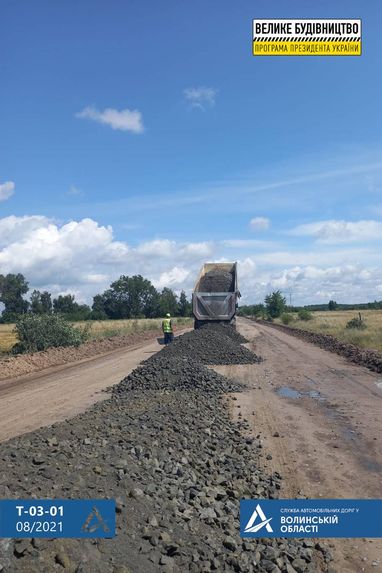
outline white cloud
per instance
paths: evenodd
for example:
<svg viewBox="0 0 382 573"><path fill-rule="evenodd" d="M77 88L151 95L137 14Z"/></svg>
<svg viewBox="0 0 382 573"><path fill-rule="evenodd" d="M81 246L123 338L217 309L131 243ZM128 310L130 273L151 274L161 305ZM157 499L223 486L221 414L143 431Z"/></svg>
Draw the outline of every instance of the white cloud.
<svg viewBox="0 0 382 573"><path fill-rule="evenodd" d="M142 255L150 257L155 256L159 256L167 258L173 256L176 246L176 242L168 240L157 239L152 241L143 243L137 247L137 252Z"/></svg>
<svg viewBox="0 0 382 573"><path fill-rule="evenodd" d="M294 304L307 304L327 302L332 298L343 303L371 301L381 296L382 272L380 265L367 267L362 264L339 264L335 266L319 266L313 265L284 267L278 270L274 268L267 270L259 264L256 256L255 260L250 258L239 261L238 269L239 277L239 288L243 296L241 300L242 304L258 302L263 302L265 295L275 290L280 290L288 300L290 293Z"/></svg>
<svg viewBox="0 0 382 573"><path fill-rule="evenodd" d="M257 231L267 230L270 226L270 222L268 218L264 217L256 217L251 219L250 224L251 229Z"/></svg>
<svg viewBox="0 0 382 573"><path fill-rule="evenodd" d="M267 249L274 248L277 244L277 243L270 241L250 239L230 239L221 241L222 246L225 247L235 249Z"/></svg>
<svg viewBox="0 0 382 573"><path fill-rule="evenodd" d="M0 201L4 201L11 197L13 195L15 187L15 183L12 181L8 181L1 184L0 185Z"/></svg>
<svg viewBox="0 0 382 573"><path fill-rule="evenodd" d="M381 297L382 275L381 257L378 251L365 248L346 248L336 249L322 245L310 250L278 251L271 247L257 248L255 254L248 255L239 242L235 251L228 240L216 242L181 242L163 238L159 238L132 246L115 239L111 226L103 226L90 218L62 223L43 216L9 217L0 219L0 268L2 273L22 272L29 282L31 288L47 289L54 295L71 292L81 301L91 302L91 297L107 288L111 282L123 274L131 275L140 274L150 279L157 288L172 287L178 292L183 288L189 295L201 266L205 262L238 261L239 288L243 296L242 303L262 302L266 294L278 288L286 294L292 292L293 303L303 304L324 301L334 298L339 302L361 302Z"/></svg>
<svg viewBox="0 0 382 573"><path fill-rule="evenodd" d="M104 274L90 273L84 276L84 277L87 282L91 284L93 283L96 284L103 284L108 278L108 276Z"/></svg>
<svg viewBox="0 0 382 573"><path fill-rule="evenodd" d="M204 111L208 107L212 107L215 105L215 101L217 93L216 89L208 87L199 87L195 88L186 88L183 93L185 98L192 108L198 108Z"/></svg>
<svg viewBox="0 0 382 573"><path fill-rule="evenodd" d="M374 240L382 238L382 222L371 220L363 220L352 222L341 220L327 220L300 225L292 230L291 234L298 236L311 236L321 243L333 243L357 241Z"/></svg>
<svg viewBox="0 0 382 573"><path fill-rule="evenodd" d="M326 249L321 246L319 249L313 249L307 250L301 249L279 250L264 252L258 252L256 255L256 261L264 266L276 268L294 266L296 265L307 266L311 264L322 266L335 265L342 263L363 262L370 264L381 260L381 255L377 251L366 248L358 248Z"/></svg>
<svg viewBox="0 0 382 573"><path fill-rule="evenodd" d="M213 247L211 243L204 242L196 243L179 244L175 241L171 241L167 239L155 239L155 240L143 243L136 248L138 253L146 257L158 256L164 258L177 258L187 260L197 259L203 257L209 257L213 252Z"/></svg>
<svg viewBox="0 0 382 573"><path fill-rule="evenodd" d="M106 124L115 130L128 131L135 133L142 133L144 130L142 119L142 114L137 110L124 109L120 111L112 108L107 108L102 111L97 110L95 107L89 106L75 115L76 117L90 119L102 124Z"/></svg>
<svg viewBox="0 0 382 573"><path fill-rule="evenodd" d="M73 185L72 184L66 194L69 196L79 196L83 195L83 191L77 187Z"/></svg>
<svg viewBox="0 0 382 573"><path fill-rule="evenodd" d="M154 286L158 289L161 289L165 287L178 287L183 285L185 281L190 275L190 271L182 267L174 267L168 271L164 272L160 274L159 279L153 281Z"/></svg>
<svg viewBox="0 0 382 573"><path fill-rule="evenodd" d="M252 278L257 266L255 262L252 258L248 257L243 260L240 261L240 274L242 278Z"/></svg>
<svg viewBox="0 0 382 573"><path fill-rule="evenodd" d="M93 295L106 289L110 283L122 274L141 274L149 279L160 288L164 286L184 288L190 291L201 264L214 253L214 245L210 243L196 242L182 243L165 239L156 239L131 247L124 242L115 240L111 226L103 226L89 218L62 224L43 216L27 216L21 217L11 216L0 219L0 267L2 273L19 272L25 275L32 288L47 289L55 295L63 293L72 292L81 299L90 302Z"/></svg>
<svg viewBox="0 0 382 573"><path fill-rule="evenodd" d="M73 221L60 225L45 217L16 217L12 216L0 220L0 266L3 272L22 272L33 285L38 286L50 284L58 285L62 289L66 284L72 287L85 286L94 281L94 275L104 274L109 276L109 267L116 264L122 266L127 260L129 253L129 247L124 243L114 241L111 227L100 226L94 221L90 219L84 219L77 222Z"/></svg>
<svg viewBox="0 0 382 573"><path fill-rule="evenodd" d="M214 247L211 243L205 242L198 243L190 243L184 246L181 250L181 255L187 259L197 259L202 257L208 257L212 255L214 251Z"/></svg>
<svg viewBox="0 0 382 573"><path fill-rule="evenodd" d="M51 220L43 216L27 216L17 217L12 215L7 217L0 219L0 248L11 245L16 242L22 242L30 237L33 233L39 229L46 227L50 224Z"/></svg>

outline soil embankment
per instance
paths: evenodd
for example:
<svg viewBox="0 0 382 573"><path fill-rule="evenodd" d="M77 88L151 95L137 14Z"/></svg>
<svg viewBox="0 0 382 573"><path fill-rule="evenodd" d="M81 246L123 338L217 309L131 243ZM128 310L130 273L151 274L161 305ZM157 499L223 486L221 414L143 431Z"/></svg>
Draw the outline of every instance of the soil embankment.
<svg viewBox="0 0 382 573"><path fill-rule="evenodd" d="M151 331L142 332L135 334L123 335L88 341L78 347L54 348L50 348L45 351L17 355L15 356L7 356L0 359L0 381L19 376L23 376L44 370L48 368L70 364L105 354L121 348L130 348L146 341L149 341L156 337L163 337L162 332L157 330L149 330Z"/></svg>

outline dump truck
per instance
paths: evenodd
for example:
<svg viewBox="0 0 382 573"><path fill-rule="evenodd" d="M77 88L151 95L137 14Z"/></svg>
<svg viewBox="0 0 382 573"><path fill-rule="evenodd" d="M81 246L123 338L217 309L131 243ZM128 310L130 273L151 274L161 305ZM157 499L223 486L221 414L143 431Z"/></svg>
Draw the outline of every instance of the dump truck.
<svg viewBox="0 0 382 573"><path fill-rule="evenodd" d="M195 329L212 322L222 322L230 324L235 324L235 317L240 293L238 289L237 274L237 262L232 263L208 263L204 264L197 278L192 296L192 303Z"/></svg>

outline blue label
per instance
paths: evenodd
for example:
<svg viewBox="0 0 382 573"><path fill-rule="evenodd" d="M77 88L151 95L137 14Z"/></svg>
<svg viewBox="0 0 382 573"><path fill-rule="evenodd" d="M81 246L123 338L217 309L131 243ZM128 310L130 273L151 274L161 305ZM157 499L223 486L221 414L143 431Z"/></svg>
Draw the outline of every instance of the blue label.
<svg viewBox="0 0 382 573"><path fill-rule="evenodd" d="M56 538L112 538L115 534L115 500L95 499L78 500L58 499L45 499L41 500L29 499L18 499L16 500L0 500L0 538L29 538L33 537Z"/></svg>
<svg viewBox="0 0 382 573"><path fill-rule="evenodd" d="M382 500L326 499L297 499L269 500L256 499L252 500L241 500L240 507L240 533L242 537L252 537L289 538L294 537L355 538L359 537L376 538L382 537Z"/></svg>

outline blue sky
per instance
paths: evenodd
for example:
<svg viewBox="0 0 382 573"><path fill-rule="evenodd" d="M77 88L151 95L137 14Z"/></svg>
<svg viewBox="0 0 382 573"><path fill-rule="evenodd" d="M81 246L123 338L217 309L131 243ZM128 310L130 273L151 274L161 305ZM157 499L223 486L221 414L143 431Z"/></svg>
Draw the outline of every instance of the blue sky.
<svg viewBox="0 0 382 573"><path fill-rule="evenodd" d="M158 286L190 290L199 266L208 260L238 260L244 300L256 302L274 288L293 292L297 303L321 302L333 297L343 301L382 299L381 245L382 225L381 56L379 25L382 9L378 1L292 2L170 2L71 0L0 1L0 76L2 80L0 158L0 272L23 272L35 287L74 293L85 301L119 275L142 272ZM253 18L363 18L363 55L359 57L252 57L251 52L251 24Z"/></svg>

